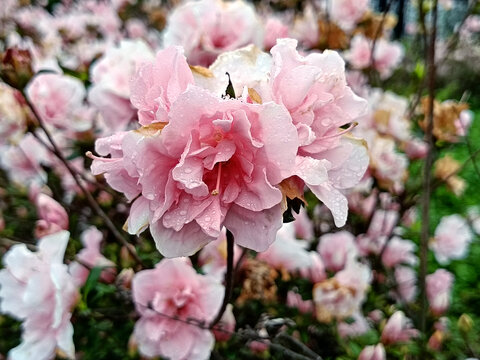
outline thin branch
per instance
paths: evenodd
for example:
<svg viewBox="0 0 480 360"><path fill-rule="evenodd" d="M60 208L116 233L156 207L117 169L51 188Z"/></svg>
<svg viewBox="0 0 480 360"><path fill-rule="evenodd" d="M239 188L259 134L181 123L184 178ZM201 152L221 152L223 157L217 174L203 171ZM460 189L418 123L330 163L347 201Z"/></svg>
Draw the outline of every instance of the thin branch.
<svg viewBox="0 0 480 360"><path fill-rule="evenodd" d="M283 341L294 349L296 348L299 352L308 357L315 360L322 360L322 357L309 348L304 344L298 340L284 332L280 332L275 338L276 340Z"/></svg>
<svg viewBox="0 0 480 360"><path fill-rule="evenodd" d="M35 117L40 128L42 129L51 145L53 153L63 164L71 175L83 194L86 198L90 206L102 219L116 240L121 244L127 248L127 250L137 263L143 266L143 263L136 252L128 245L130 245L120 233L115 226L96 201L88 190L84 186L80 180L77 173L70 165L63 155L43 121L41 117L32 103L23 90L20 90L28 106Z"/></svg>
<svg viewBox="0 0 480 360"><path fill-rule="evenodd" d="M233 265L234 259L234 237L232 233L227 229L226 238L227 236L227 270L225 276L225 291L223 301L220 309L217 315L211 323L209 328L213 328L221 319L231 298L233 290L233 283L234 269Z"/></svg>
<svg viewBox="0 0 480 360"><path fill-rule="evenodd" d="M434 148L433 129L434 107L435 85L435 49L437 26L437 22L438 0L434 0L432 12L432 20L429 49L428 54L428 78L429 100L429 111L427 117L426 139L427 143L427 153L423 171L423 186L422 209L422 222L420 244L420 256L419 277L420 299L419 330L425 334L426 326L426 317L428 310L428 305L426 295L426 286L427 264L430 218L430 210L431 182L431 171L434 159Z"/></svg>

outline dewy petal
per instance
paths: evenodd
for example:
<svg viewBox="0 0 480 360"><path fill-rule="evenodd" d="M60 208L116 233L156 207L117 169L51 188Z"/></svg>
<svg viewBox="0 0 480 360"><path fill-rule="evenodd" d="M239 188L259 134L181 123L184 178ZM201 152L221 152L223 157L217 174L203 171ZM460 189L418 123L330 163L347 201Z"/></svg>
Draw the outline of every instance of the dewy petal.
<svg viewBox="0 0 480 360"><path fill-rule="evenodd" d="M235 200L234 203L246 209L253 211L261 211L272 207L280 203L282 199L282 194L280 190L270 185L266 177L266 170L257 167L253 170L251 183L247 184Z"/></svg>
<svg viewBox="0 0 480 360"><path fill-rule="evenodd" d="M277 231L281 228L283 220L282 214L283 212L280 204L272 207L272 208L257 212L248 210L236 205L232 205L225 219L224 224L227 229L231 231L234 236L236 243L240 246L246 247L256 251L265 251L275 239Z"/></svg>
<svg viewBox="0 0 480 360"><path fill-rule="evenodd" d="M155 241L158 251L164 256L170 258L182 256L188 256L192 255L209 242L215 240L215 237L211 237L204 233L199 225L195 222L190 222L182 227L181 231L177 231L164 227L161 221L158 221L150 225L150 231Z"/></svg>
<svg viewBox="0 0 480 360"><path fill-rule="evenodd" d="M304 180L307 185L312 186L316 186L324 183L328 180L329 176L327 171L330 166L330 162L324 159L320 160L309 157L297 156L296 159L294 174Z"/></svg>
<svg viewBox="0 0 480 360"><path fill-rule="evenodd" d="M320 185L314 186L309 186L310 190L328 207L331 212L333 216L336 227L341 227L345 225L348 214L348 202L345 196L338 190L328 183L325 183Z"/></svg>
<svg viewBox="0 0 480 360"><path fill-rule="evenodd" d="M344 159L340 166L337 166L328 172L328 176L331 182L336 188L343 189L350 188L356 185L362 178L369 164L369 156L364 141L352 137L344 136L341 140L341 146L345 147L350 149L348 156L343 158ZM332 164L338 164L339 162L331 161L333 160L328 157Z"/></svg>
<svg viewBox="0 0 480 360"><path fill-rule="evenodd" d="M149 202L145 197L139 197L132 203L129 216L127 222L127 229L129 233L133 235L137 235L144 231L148 226L150 213Z"/></svg>
<svg viewBox="0 0 480 360"><path fill-rule="evenodd" d="M297 131L287 110L282 106L272 103L262 105L259 117L265 152L267 157L267 177L271 184L275 185L279 183L284 179L292 175L292 170L295 163L295 157L299 144ZM256 132L256 128L252 128L252 134Z"/></svg>

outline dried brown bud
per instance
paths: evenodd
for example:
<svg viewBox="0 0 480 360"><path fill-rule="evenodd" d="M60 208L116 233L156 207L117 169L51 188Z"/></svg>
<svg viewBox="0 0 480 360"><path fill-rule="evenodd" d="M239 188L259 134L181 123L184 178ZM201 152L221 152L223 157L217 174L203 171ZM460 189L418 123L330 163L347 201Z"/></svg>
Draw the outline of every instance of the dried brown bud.
<svg viewBox="0 0 480 360"><path fill-rule="evenodd" d="M30 51L13 47L14 48L9 48L2 54L0 74L1 79L6 83L16 89L23 90L34 74L32 67L32 57Z"/></svg>

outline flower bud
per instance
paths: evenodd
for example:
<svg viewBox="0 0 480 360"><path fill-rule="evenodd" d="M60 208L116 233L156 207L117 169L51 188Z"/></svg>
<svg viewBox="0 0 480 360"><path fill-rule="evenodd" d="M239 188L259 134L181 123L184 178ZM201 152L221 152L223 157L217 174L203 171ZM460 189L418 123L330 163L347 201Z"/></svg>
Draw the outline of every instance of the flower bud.
<svg viewBox="0 0 480 360"><path fill-rule="evenodd" d="M458 327L461 332L466 334L466 333L470 332L473 327L474 324L472 319L469 315L464 313L464 314L461 315L457 323Z"/></svg>
<svg viewBox="0 0 480 360"><path fill-rule="evenodd" d="M23 90L34 74L32 67L32 57L29 50L20 49L16 47L9 48L2 54L0 76L3 81L9 85L17 89Z"/></svg>

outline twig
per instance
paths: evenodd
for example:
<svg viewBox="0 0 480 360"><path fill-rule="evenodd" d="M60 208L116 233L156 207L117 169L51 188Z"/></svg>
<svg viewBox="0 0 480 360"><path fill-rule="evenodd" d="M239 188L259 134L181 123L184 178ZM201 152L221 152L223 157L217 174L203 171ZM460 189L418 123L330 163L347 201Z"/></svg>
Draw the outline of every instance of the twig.
<svg viewBox="0 0 480 360"><path fill-rule="evenodd" d="M432 25L430 37L430 44L428 54L428 74L429 104L429 111L427 119L427 126L425 135L427 143L427 153L423 173L422 220L420 246L419 286L420 290L420 303L419 328L422 333L425 333L426 327L426 316L428 311L428 307L426 295L427 256L428 249L430 218L429 220L430 212L431 180L431 169L433 164L434 156L433 122L434 112L435 80L435 47L437 27L437 20L438 0L434 0L432 12Z"/></svg>
<svg viewBox="0 0 480 360"><path fill-rule="evenodd" d="M120 233L112 222L101 208L87 189L83 185L79 178L77 173L70 165L63 155L44 123L41 117L36 110L34 106L23 90L19 90L22 94L26 103L35 117L39 126L43 131L52 147L53 153L64 165L87 200L90 206L103 220L117 241L128 249L127 250L137 263L143 266L145 266L134 250L131 249L130 245Z"/></svg>
<svg viewBox="0 0 480 360"><path fill-rule="evenodd" d="M290 345L294 350L295 348L304 355L312 359L317 360L322 360L322 357L309 348L304 344L298 340L284 332L281 332L274 338L280 341L284 341Z"/></svg>
<svg viewBox="0 0 480 360"><path fill-rule="evenodd" d="M226 235L227 239L227 270L225 276L225 291L223 301L220 309L217 315L211 323L209 328L213 328L221 319L231 298L233 289L233 283L234 269L233 265L234 259L234 237L232 233L227 229Z"/></svg>
<svg viewBox="0 0 480 360"><path fill-rule="evenodd" d="M388 13L391 6L394 0L390 0L387 4L382 14L382 17L379 25L377 29L374 37L372 41L372 45L370 55L370 69L375 70L375 63L374 54L377 41L383 31L384 24Z"/></svg>

